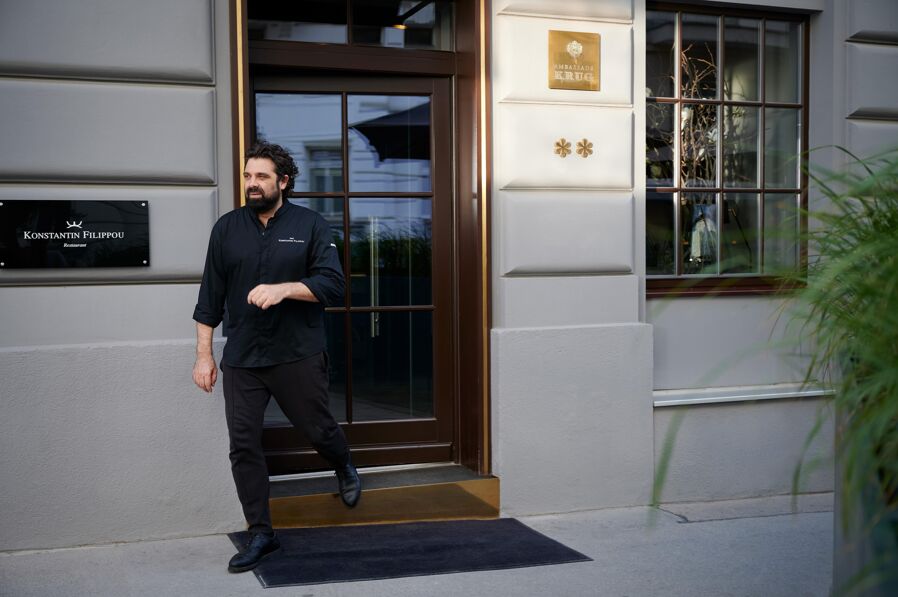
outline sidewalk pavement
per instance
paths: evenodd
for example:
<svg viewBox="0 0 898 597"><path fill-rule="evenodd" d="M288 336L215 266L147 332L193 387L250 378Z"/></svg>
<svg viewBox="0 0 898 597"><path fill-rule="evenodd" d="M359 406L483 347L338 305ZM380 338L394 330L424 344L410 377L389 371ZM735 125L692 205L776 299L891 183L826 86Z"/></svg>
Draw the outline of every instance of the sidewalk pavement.
<svg viewBox="0 0 898 597"><path fill-rule="evenodd" d="M335 584L263 589L252 573L229 574L225 567L234 550L225 535L37 551L0 553L0 595L20 597L127 596L191 596L403 597L471 596L558 597L601 596L625 597L660 596L816 597L829 595L833 541L832 494L801 495L796 513L791 513L790 496L730 501L664 505L659 511L644 507L612 509L520 518L523 523L593 558L594 561L551 566Z"/></svg>

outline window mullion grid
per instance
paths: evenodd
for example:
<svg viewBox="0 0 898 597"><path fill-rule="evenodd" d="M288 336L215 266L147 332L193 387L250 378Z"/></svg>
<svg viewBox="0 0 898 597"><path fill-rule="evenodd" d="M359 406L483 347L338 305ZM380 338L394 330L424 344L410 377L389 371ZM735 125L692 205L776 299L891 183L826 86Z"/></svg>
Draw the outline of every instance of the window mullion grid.
<svg viewBox="0 0 898 597"><path fill-rule="evenodd" d="M675 268L674 275L678 277L683 275L684 268L682 252L680 212L681 190L682 183L681 176L682 125L681 118L682 113L681 74L682 12L677 12L675 23L674 48L675 59L674 78L674 96L676 100L674 106L674 152L673 185L675 189L673 196L674 222L674 248Z"/></svg>
<svg viewBox="0 0 898 597"><path fill-rule="evenodd" d="M724 49L724 16L717 15L717 35L718 39L717 56L718 71L717 76L717 97L720 101L717 107L717 133L715 174L716 178L715 185L718 189L715 199L717 207L716 212L716 232L717 236L716 251L716 270L717 276L721 276L722 215L723 203L723 196L722 189L724 185L723 174L724 112L724 102L726 98L724 91L724 66L723 62L725 58Z"/></svg>
<svg viewBox="0 0 898 597"><path fill-rule="evenodd" d="M762 17L760 25L759 61L760 97L761 104L759 122L760 131L758 156L759 162L759 178L758 185L760 189L758 205L759 241L759 275L764 275L766 238L765 206L766 196L765 192L766 184L765 158L766 144L766 25L767 19Z"/></svg>
<svg viewBox="0 0 898 597"><path fill-rule="evenodd" d="M348 94L344 92L341 96L341 128L343 163L343 212L344 240L343 244L344 254L344 284L347 289L344 299L345 312L344 317L344 352L346 377L345 382L345 414L347 423L351 424L353 420L352 398L353 394L352 381L353 376L352 359L352 349L351 278L351 238L349 188L349 150L348 127ZM347 11L349 2L347 1Z"/></svg>
<svg viewBox="0 0 898 597"><path fill-rule="evenodd" d="M347 45L352 46L354 42L353 37L353 29L352 6L352 0L345 0L346 11L347 27Z"/></svg>

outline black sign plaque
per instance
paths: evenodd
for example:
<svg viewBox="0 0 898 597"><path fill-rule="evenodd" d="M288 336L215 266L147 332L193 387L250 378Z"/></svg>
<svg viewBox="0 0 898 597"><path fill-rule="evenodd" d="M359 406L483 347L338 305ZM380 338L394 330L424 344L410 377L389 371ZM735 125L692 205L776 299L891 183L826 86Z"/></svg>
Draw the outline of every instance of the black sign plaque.
<svg viewBox="0 0 898 597"><path fill-rule="evenodd" d="M49 268L149 267L149 207L147 201L91 201L15 200L0 199L0 269Z"/></svg>

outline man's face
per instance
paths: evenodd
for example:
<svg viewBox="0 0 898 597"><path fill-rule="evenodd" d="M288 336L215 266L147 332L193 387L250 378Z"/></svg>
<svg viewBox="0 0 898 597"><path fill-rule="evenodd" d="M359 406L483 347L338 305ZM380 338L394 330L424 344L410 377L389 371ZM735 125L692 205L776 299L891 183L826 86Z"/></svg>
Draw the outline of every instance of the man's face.
<svg viewBox="0 0 898 597"><path fill-rule="evenodd" d="M250 158L246 163L244 171L244 181L245 201L246 205L259 212L269 211L277 205L281 198L282 191L286 188L287 180L286 175L279 181L276 173L274 163L266 158Z"/></svg>

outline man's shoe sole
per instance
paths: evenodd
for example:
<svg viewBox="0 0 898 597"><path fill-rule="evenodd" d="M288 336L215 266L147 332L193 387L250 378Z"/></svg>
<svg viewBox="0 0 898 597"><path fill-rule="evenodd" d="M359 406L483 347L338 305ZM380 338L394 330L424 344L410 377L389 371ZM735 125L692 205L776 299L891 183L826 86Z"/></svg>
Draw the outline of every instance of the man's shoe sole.
<svg viewBox="0 0 898 597"><path fill-rule="evenodd" d="M279 545L276 549L266 554L261 557L255 562L251 564L244 566L239 567L229 566L227 571L230 573L240 573L252 570L258 566L264 559L278 552L281 548Z"/></svg>

